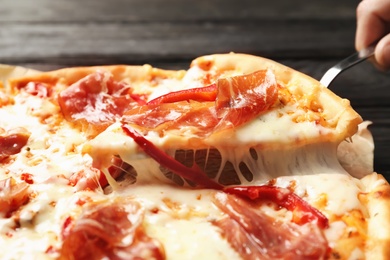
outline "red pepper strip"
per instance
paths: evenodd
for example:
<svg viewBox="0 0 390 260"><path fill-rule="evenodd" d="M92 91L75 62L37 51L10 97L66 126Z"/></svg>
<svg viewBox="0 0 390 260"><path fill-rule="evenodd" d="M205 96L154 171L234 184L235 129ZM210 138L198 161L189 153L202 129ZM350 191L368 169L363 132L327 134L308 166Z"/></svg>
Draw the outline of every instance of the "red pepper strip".
<svg viewBox="0 0 390 260"><path fill-rule="evenodd" d="M144 105L148 102L146 102L146 97L147 99L146 95L138 94L130 93L130 97L138 103L138 105Z"/></svg>
<svg viewBox="0 0 390 260"><path fill-rule="evenodd" d="M169 93L156 98L148 102L147 105L153 105L165 103L172 103L176 102L189 100L200 101L215 101L217 94L217 88L216 84L211 84L210 86L204 87L188 89Z"/></svg>
<svg viewBox="0 0 390 260"><path fill-rule="evenodd" d="M269 200L275 203L281 207L283 207L297 214L294 214L294 222L301 225L312 221L317 221L317 225L321 228L326 228L329 226L328 219L320 211L313 207L305 201L300 197L291 191L285 188L264 185L262 186L241 186L227 187L222 190L225 192L231 194L239 195L248 198L252 200L260 199L261 200Z"/></svg>
<svg viewBox="0 0 390 260"><path fill-rule="evenodd" d="M132 129L125 125L122 126L123 131L129 136L142 148L145 153L156 161L163 166L182 177L191 181L203 187L213 189L222 190L223 186L215 182L208 178L204 172L195 164L190 168L182 164L156 147L155 145L146 139L141 135L133 129Z"/></svg>

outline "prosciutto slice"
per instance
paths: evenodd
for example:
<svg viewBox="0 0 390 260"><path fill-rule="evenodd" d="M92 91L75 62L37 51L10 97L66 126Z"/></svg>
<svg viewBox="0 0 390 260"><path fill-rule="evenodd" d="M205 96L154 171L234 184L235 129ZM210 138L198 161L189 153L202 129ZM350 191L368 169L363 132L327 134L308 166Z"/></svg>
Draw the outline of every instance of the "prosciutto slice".
<svg viewBox="0 0 390 260"><path fill-rule="evenodd" d="M11 178L6 178L8 179L0 180L0 217L10 217L12 213L17 210L23 205L29 201L29 192L28 190L29 186L26 182L22 182L18 183L15 179Z"/></svg>
<svg viewBox="0 0 390 260"><path fill-rule="evenodd" d="M228 194L221 192L216 192L214 198L214 204L225 213L226 217L212 223L219 227L222 236L226 238L233 248L241 255L243 259L288 259L323 259L327 256L328 250L328 244L321 229L316 224L310 223L301 226L291 222L286 222L278 221L267 215L251 204L238 196Z"/></svg>
<svg viewBox="0 0 390 260"><path fill-rule="evenodd" d="M135 107L125 112L122 121L125 124L136 125L145 132L154 131L163 136L165 131L174 130L190 129L194 135L201 137L205 137L222 130L238 127L252 120L261 113L266 111L276 102L278 94L278 87L274 74L270 71L265 71L261 70L247 75L219 79L216 83L206 87L186 90L170 93L149 102L145 105L140 107Z"/></svg>
<svg viewBox="0 0 390 260"><path fill-rule="evenodd" d="M133 89L125 83L115 81L111 73L107 72L98 71L78 81L61 92L58 97L58 101L65 119L72 122L83 122L104 128L115 121L115 119L120 117L125 111L137 105L145 103L145 101L139 96L133 93Z"/></svg>
<svg viewBox="0 0 390 260"><path fill-rule="evenodd" d="M73 219L69 217L65 220L62 233L63 237L63 244L60 253L62 259L155 259L165 259L165 254L164 249L160 243L146 234L142 225L143 219L143 211L140 204L130 199L117 199L116 201L108 203L93 203L88 205L84 205L84 212L79 219Z"/></svg>

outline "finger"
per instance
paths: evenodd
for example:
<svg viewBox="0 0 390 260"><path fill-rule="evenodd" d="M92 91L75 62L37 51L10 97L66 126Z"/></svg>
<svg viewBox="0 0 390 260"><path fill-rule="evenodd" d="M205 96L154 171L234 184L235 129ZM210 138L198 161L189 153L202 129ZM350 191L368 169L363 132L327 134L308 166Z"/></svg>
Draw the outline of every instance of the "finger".
<svg viewBox="0 0 390 260"><path fill-rule="evenodd" d="M380 68L385 69L385 70L390 68L390 34L388 34L380 40L375 50L375 59Z"/></svg>
<svg viewBox="0 0 390 260"><path fill-rule="evenodd" d="M357 50L361 50L362 48L366 47L383 36L388 32L390 21L390 2L385 0L365 0L360 2L357 8L357 25L355 42L355 46Z"/></svg>

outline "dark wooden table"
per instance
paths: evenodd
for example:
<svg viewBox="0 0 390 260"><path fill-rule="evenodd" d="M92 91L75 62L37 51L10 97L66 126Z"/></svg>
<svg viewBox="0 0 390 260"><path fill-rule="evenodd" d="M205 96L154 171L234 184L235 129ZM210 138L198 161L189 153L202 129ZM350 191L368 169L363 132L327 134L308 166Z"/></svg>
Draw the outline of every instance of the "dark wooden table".
<svg viewBox="0 0 390 260"><path fill-rule="evenodd" d="M283 0L264 1L260 0L199 0L195 1L173 0L112 0L108 1L90 0L2 0L0 7L0 63L25 66L42 70L49 70L67 66L107 64L141 64L148 63L154 66L172 69L187 68L191 60L200 55L233 51L242 52L263 56L278 61L319 79L326 70L341 59L354 52L354 40L356 24L355 9L359 1L347 0L322 0L318 1L298 0L291 1ZM341 74L330 88L339 95L349 99L353 106L365 119L373 122L371 129L376 142L375 157L375 170L386 175L390 180L390 74L376 70L368 61Z"/></svg>

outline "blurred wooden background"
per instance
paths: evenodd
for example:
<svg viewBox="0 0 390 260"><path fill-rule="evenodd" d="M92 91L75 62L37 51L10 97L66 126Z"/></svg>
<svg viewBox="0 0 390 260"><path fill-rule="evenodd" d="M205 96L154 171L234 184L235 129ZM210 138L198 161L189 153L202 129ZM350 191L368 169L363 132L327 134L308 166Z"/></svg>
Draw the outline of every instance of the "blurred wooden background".
<svg viewBox="0 0 390 260"><path fill-rule="evenodd" d="M292 1L282 0L267 1L259 0L201 0L195 1L173 0L112 0L108 1L88 0L2 0L0 10L0 63L25 66L42 70L49 70L69 66L108 64L141 64L148 63L154 66L170 69L187 68L191 60L198 56L212 53L241 52L263 56L280 62L319 79L326 70L338 61L354 52L354 40L356 25L355 9L359 1L351 0L323 0L319 1L297 0ZM375 157L375 170L390 178L390 74L376 70L368 61L342 74L331 86L332 90L341 96L350 99L353 106L365 119L373 121L372 130L376 142Z"/></svg>

